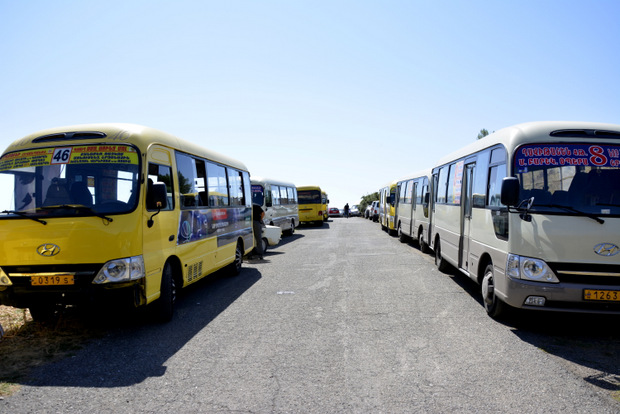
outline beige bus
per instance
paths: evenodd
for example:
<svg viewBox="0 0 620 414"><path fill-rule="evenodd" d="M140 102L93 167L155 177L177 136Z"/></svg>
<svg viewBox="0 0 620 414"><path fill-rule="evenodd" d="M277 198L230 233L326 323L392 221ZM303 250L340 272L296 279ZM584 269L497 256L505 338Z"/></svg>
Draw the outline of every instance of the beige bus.
<svg viewBox="0 0 620 414"><path fill-rule="evenodd" d="M431 170L427 169L413 174L398 180L396 192L395 211L395 225L397 234L401 242L405 242L411 239L416 240L422 252L428 252L429 228L429 199L427 195L430 191L430 182Z"/></svg>
<svg viewBox="0 0 620 414"><path fill-rule="evenodd" d="M485 308L492 317L498 317L511 308L579 312L620 313L620 125L577 122L533 122L514 126L500 130L440 160L432 172L432 187L431 246L435 252L436 263L440 271L450 264L480 284Z"/></svg>
<svg viewBox="0 0 620 414"><path fill-rule="evenodd" d="M265 212L265 216L263 220L265 224L280 227L282 231L290 235L294 234L296 228L299 224L298 199L296 186L293 183L260 177L251 177L252 191L252 203L261 206Z"/></svg>

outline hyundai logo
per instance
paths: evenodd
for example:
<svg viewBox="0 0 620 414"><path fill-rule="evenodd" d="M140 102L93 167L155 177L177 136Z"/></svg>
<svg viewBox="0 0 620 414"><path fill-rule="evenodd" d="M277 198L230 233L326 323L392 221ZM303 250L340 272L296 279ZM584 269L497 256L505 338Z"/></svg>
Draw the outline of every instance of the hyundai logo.
<svg viewBox="0 0 620 414"><path fill-rule="evenodd" d="M599 255L604 256L613 256L619 253L620 251L619 247L617 245L610 243L600 243L594 247L594 252Z"/></svg>
<svg viewBox="0 0 620 414"><path fill-rule="evenodd" d="M60 250L60 247L54 244L47 243L49 244L43 244L37 247L37 253L42 256L47 257L55 256L55 255L59 254Z"/></svg>

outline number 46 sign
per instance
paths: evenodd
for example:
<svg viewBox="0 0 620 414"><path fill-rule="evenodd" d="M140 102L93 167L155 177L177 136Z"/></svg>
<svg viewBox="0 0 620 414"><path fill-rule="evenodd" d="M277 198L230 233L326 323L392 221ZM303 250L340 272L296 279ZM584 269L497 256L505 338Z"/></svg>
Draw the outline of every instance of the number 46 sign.
<svg viewBox="0 0 620 414"><path fill-rule="evenodd" d="M65 147L67 148L55 148L51 163L52 164L65 164L69 162L72 149L69 147Z"/></svg>

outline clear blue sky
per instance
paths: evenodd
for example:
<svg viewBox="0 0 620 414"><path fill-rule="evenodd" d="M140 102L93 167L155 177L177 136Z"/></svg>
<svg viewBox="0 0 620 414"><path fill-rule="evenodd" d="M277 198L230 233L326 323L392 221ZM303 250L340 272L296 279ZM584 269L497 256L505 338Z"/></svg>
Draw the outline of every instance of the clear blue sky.
<svg viewBox="0 0 620 414"><path fill-rule="evenodd" d="M441 156L474 141L481 128L491 131L522 122L542 120L575 120L620 123L620 0L430 1L406 0L168 1L35 1L0 0L0 146L3 150L11 141L47 127L96 122L130 122L157 128L243 161L254 175L271 177L303 185L321 185L329 194L332 207L358 203L360 197L378 190L384 183L433 165Z"/></svg>

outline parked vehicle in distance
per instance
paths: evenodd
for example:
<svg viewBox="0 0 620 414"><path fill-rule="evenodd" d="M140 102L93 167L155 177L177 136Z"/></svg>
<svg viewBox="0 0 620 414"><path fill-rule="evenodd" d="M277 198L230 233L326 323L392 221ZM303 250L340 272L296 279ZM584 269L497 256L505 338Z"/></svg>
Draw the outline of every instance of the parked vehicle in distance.
<svg viewBox="0 0 620 414"><path fill-rule="evenodd" d="M282 229L277 226L267 225L262 229L263 252L266 252L268 247L272 247L277 245L280 243L282 235Z"/></svg>
<svg viewBox="0 0 620 414"><path fill-rule="evenodd" d="M298 203L298 207L300 223L306 224L313 223L321 225L328 219L328 206L329 200L327 194L318 186L303 186L297 187Z"/></svg>
<svg viewBox="0 0 620 414"><path fill-rule="evenodd" d="M427 169L408 176L398 180L395 205L395 217L397 232L399 238L402 243L412 239L417 241L421 251L425 253L429 251L428 245L430 236L429 233L429 199L430 189L429 178L431 175L431 170Z"/></svg>
<svg viewBox="0 0 620 414"><path fill-rule="evenodd" d="M280 227L283 231L290 235L294 234L296 228L299 224L298 199L296 186L294 184L282 181L259 177L251 177L252 193L252 203L260 205L265 213L263 222L268 225L272 225Z"/></svg>
<svg viewBox="0 0 620 414"><path fill-rule="evenodd" d="M373 201L371 205L371 210L369 219L370 219L374 222L378 222L379 218L379 213L380 209L379 206L380 202L378 199L377 201Z"/></svg>
<svg viewBox="0 0 620 414"><path fill-rule="evenodd" d="M349 216L352 217L359 217L360 215L359 206L357 205L352 205L349 211Z"/></svg>
<svg viewBox="0 0 620 414"><path fill-rule="evenodd" d="M387 231L389 235L395 234L396 230L395 225L395 206L397 185L397 181L393 181L384 187L379 191L380 195L379 212L379 221L383 230Z"/></svg>
<svg viewBox="0 0 620 414"><path fill-rule="evenodd" d="M339 208L332 207L328 209L328 213L329 217L342 217L342 214Z"/></svg>

